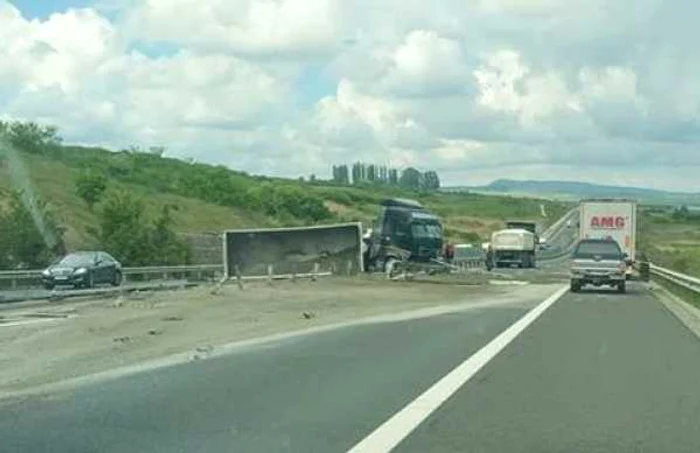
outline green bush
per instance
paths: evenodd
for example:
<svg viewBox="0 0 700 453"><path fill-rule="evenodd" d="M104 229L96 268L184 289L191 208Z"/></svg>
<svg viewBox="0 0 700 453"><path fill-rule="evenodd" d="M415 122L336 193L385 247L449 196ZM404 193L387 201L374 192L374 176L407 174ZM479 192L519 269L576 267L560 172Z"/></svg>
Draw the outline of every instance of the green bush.
<svg viewBox="0 0 700 453"><path fill-rule="evenodd" d="M171 216L172 207L166 206L162 208L160 215L152 221L147 218L143 200L124 190L115 190L107 193L98 212L98 230L94 232L99 241L101 248L111 254L125 265L134 266L189 264L191 252L187 243L179 238L172 230L173 220Z"/></svg>
<svg viewBox="0 0 700 453"><path fill-rule="evenodd" d="M6 208L0 208L0 263L0 268L6 269L27 268L34 269L46 266L57 256L64 253L63 235L64 231L60 226L45 202L26 192L12 191L9 195L9 202Z"/></svg>

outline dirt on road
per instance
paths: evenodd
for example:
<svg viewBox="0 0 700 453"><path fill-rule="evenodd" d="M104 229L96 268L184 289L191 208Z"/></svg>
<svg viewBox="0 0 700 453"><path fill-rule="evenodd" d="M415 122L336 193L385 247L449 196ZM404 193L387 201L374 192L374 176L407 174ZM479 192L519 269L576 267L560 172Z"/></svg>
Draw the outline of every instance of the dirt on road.
<svg viewBox="0 0 700 453"><path fill-rule="evenodd" d="M552 285L501 286L491 285L468 286L447 284L437 285L364 278L351 279L330 278L317 281L276 282L270 287L264 283L248 284L242 292L234 285L219 288L207 287L179 291L151 292L62 304L4 310L0 314L0 396L5 396L34 387L153 360L175 354L191 352L193 358L223 344L281 333L368 319L373 316L394 314L422 309L452 310L486 306L534 304L544 299L555 290ZM423 310L423 315L434 313Z"/></svg>

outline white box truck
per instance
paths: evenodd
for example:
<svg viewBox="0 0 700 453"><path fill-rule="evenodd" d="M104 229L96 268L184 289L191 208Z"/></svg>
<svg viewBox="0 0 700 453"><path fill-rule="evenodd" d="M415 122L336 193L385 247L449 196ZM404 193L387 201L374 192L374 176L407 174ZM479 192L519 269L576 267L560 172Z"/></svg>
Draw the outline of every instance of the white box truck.
<svg viewBox="0 0 700 453"><path fill-rule="evenodd" d="M587 199L581 201L579 206L580 212L580 239L614 239L627 256L628 265L627 276L631 275L632 265L635 261L636 255L637 201L628 199Z"/></svg>
<svg viewBox="0 0 700 453"><path fill-rule="evenodd" d="M505 229L493 233L491 239L490 245L492 252L492 260L494 267L506 266L516 264L524 268L530 268L535 267L535 236L532 232L522 229Z"/></svg>

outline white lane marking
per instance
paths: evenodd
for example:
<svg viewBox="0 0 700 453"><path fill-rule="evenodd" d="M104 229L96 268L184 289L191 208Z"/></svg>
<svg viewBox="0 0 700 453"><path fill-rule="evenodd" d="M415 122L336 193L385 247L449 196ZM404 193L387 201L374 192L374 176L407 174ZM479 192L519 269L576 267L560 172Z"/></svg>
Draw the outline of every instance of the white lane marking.
<svg viewBox="0 0 700 453"><path fill-rule="evenodd" d="M365 438L348 451L348 453L379 453L390 452L431 414L436 410L450 397L542 314L547 309L569 291L565 286L527 313L485 346L459 365L426 391L390 418Z"/></svg>

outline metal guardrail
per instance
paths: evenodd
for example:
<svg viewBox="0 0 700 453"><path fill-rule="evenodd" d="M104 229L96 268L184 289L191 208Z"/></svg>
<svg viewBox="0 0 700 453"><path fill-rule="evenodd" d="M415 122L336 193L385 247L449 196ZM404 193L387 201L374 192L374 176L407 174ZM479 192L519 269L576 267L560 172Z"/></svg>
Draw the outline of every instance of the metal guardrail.
<svg viewBox="0 0 700 453"><path fill-rule="evenodd" d="M700 279L652 264L650 264L650 273L655 276L684 288L696 294L700 294Z"/></svg>
<svg viewBox="0 0 700 453"><path fill-rule="evenodd" d="M219 275L223 274L223 265L216 264L212 265L193 265L171 266L131 267L126 267L122 268L122 274L126 282L130 277L141 276L160 276L163 280L168 280L174 277L180 277L190 275L195 275L198 280L203 280L206 274L215 274ZM42 270L21 270L19 271L4 271L0 272L0 281L10 282L9 286L12 290L18 288L18 282L27 281L36 284L40 283Z"/></svg>
<svg viewBox="0 0 700 453"><path fill-rule="evenodd" d="M540 235L543 238L548 239L557 236L563 228L568 220L572 220L578 212L578 208L573 208L565 214Z"/></svg>

